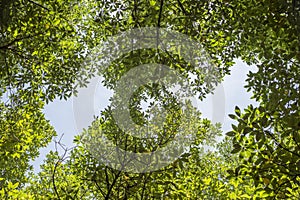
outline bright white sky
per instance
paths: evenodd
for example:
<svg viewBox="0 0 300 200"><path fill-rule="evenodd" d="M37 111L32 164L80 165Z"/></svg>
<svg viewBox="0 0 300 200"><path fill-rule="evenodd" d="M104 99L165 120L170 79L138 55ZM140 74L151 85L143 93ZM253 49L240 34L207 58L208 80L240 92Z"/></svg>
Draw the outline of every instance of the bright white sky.
<svg viewBox="0 0 300 200"><path fill-rule="evenodd" d="M224 134L229 131L233 122L228 116L228 114L233 113L236 105L237 105L242 109L246 107L250 104L256 104L255 100L250 100L251 94L246 92L246 89L244 88L246 76L249 70L256 71L256 66L249 66L241 61L236 59L236 64L232 67L231 75L225 77L225 79L222 85L224 89L224 99L222 96L222 92L215 92L214 96L210 95L202 102L198 103L199 108L203 114L203 117L210 119L214 122L218 122L222 123L222 129ZM60 141L68 147L74 146L72 142L74 137L80 130L78 131L75 123L73 110L72 97L68 100L56 100L53 102L46 105L44 110L46 117L54 127L58 134L57 140L63 133L64 135ZM112 96L112 92L103 87L99 86L95 93L95 104L95 113L91 114L90 118L86 118L86 126L91 123L93 119L93 115L98 113L108 105L108 99ZM40 149L40 156L33 163L35 171L39 172L39 165L42 164L46 154L51 150L55 149L54 141L47 146L47 148ZM217 91L222 91L222 87L218 87ZM225 105L225 112L222 108L222 104Z"/></svg>

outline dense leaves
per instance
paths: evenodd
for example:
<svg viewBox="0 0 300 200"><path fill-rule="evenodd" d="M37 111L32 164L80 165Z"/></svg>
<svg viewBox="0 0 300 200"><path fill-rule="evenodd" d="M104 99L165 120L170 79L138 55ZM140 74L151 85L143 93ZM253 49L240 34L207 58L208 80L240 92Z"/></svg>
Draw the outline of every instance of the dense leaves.
<svg viewBox="0 0 300 200"><path fill-rule="evenodd" d="M284 198L299 197L299 171L300 161L299 136L300 134L299 129L293 127L289 127L288 124L283 125L284 121L280 120L280 115L276 114L271 114L262 107L256 108L249 106L241 116L233 115L239 123L238 126L235 126L233 131L227 134L232 137L234 137L233 142L234 149L231 153L239 153L239 157L242 162L238 169L238 175L243 176L246 174L250 174L253 178L257 187L257 191L266 190L270 196L277 196L280 198Z"/></svg>
<svg viewBox="0 0 300 200"><path fill-rule="evenodd" d="M300 199L300 113L299 106L300 88L300 3L295 0L262 1L192 0L97 1L25 0L6 0L0 2L0 132L0 197L4 199L173 199ZM68 99L76 89L75 84L85 86L94 71L85 65L84 60L93 48L109 37L124 31L143 27L161 27L188 35L192 39L201 43L218 70L214 84L221 81L224 76L228 74L235 58L239 58L246 62L257 66L257 72L249 72L246 88L253 93L253 98L260 103L256 108L250 105L244 110L236 107L234 113L228 116L236 121L226 138L216 147L216 151L206 152L199 146L206 142L213 144L214 140L208 141L220 133L220 128L213 125L206 119L201 119L198 110L190 113L194 118L182 118L184 111L177 107L176 101L166 94L166 89L155 84L144 85L133 97L131 103L131 115L134 121L141 125L147 124L148 114L141 111L140 102L150 96L162 101L160 106L170 111L162 131L157 130L158 138L150 140L142 140L125 133L116 125L111 112L118 103L111 100L111 104L88 129L76 136L74 141L77 146L73 150L64 149L66 154L60 156L57 151L49 153L39 175L30 173L29 161L38 156L39 148L46 146L56 133L42 113L44 105L58 97ZM135 173L120 171L105 165L96 158L84 141L99 141L99 132L124 149L128 149L134 152L150 152L162 147L172 140L179 126L185 124L188 128L197 127L195 141L178 160L160 170L146 173ZM204 82L205 71L198 70L190 63L183 59L180 48L171 54L150 48L131 52L114 61L106 70L100 71L105 78L104 84L113 90L121 77L134 67L142 64L153 63L165 64L176 70L192 83L192 91L202 99L212 90Z"/></svg>

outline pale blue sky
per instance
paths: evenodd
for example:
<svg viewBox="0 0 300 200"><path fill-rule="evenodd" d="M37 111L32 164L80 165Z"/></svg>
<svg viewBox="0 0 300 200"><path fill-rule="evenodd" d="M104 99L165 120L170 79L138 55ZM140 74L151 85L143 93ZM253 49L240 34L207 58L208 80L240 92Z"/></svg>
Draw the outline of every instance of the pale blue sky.
<svg viewBox="0 0 300 200"><path fill-rule="evenodd" d="M203 102L197 103L199 108L203 114L203 117L210 119L214 122L218 122L222 123L222 129L224 133L230 130L231 124L233 121L227 115L234 112L234 108L237 104L242 109L246 107L250 104L256 104L255 100L250 100L251 94L246 92L244 87L245 83L246 75L249 70L253 71L257 70L255 66L249 66L241 61L236 59L236 63L231 70L231 75L226 76L222 84L224 91L224 98L221 96L222 92L217 92L213 95L209 95ZM72 98L66 100L56 100L45 106L44 110L46 117L54 127L58 135L58 140L63 133L64 135L60 141L68 147L72 147L73 146L72 142L75 135L82 130L76 130L78 129L75 122ZM100 85L96 88L94 103L94 112L86 120L85 124L80 126L87 126L93 119L93 115L97 115L99 111L105 108L108 104L108 99L113 93ZM40 150L40 156L33 163L36 172L39 170L39 165L42 164L46 154L51 150L56 149L53 141L47 147ZM225 113L222 109L221 104L225 104ZM222 87L218 87L217 91L222 91Z"/></svg>

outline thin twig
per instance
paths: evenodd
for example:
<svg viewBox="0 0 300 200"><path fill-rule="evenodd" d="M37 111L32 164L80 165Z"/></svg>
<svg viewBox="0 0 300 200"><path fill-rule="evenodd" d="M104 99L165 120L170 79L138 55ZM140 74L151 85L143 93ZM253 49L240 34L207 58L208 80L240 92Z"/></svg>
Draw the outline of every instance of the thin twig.
<svg viewBox="0 0 300 200"><path fill-rule="evenodd" d="M44 9L48 11L49 11L51 10L42 5L31 0L26 0L29 2L35 5Z"/></svg>
<svg viewBox="0 0 300 200"><path fill-rule="evenodd" d="M164 0L161 0L160 2L160 6L159 13L158 22L157 26L160 27L161 26L160 22L161 24L162 12L163 8Z"/></svg>
<svg viewBox="0 0 300 200"><path fill-rule="evenodd" d="M178 4L182 11L185 15L189 15L188 14L180 0L177 0Z"/></svg>
<svg viewBox="0 0 300 200"><path fill-rule="evenodd" d="M274 140L274 141L279 147L292 154L298 156L296 157L300 157L300 155L299 154L292 151L283 146L280 142L278 142L276 138L268 131L265 132Z"/></svg>
<svg viewBox="0 0 300 200"><path fill-rule="evenodd" d="M37 33L37 34L25 36L20 38L16 38L7 44L2 46L0 46L0 49L7 49L12 45L15 43L24 39L27 39L41 35L43 33Z"/></svg>

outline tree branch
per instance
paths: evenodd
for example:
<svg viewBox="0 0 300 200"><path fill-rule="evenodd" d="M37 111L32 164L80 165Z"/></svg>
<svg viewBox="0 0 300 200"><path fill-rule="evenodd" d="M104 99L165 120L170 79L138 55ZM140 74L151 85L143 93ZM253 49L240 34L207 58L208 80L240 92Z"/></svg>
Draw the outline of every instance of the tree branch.
<svg viewBox="0 0 300 200"><path fill-rule="evenodd" d="M160 6L159 13L158 22L157 26L160 27L161 26L160 22L161 24L162 12L163 8L164 0L161 0L160 2Z"/></svg>
<svg viewBox="0 0 300 200"><path fill-rule="evenodd" d="M56 184L55 181L55 175L57 167L60 161L60 158L55 164L54 169L52 175L52 180L53 188L58 199L60 200L61 199L57 190Z"/></svg>
<svg viewBox="0 0 300 200"><path fill-rule="evenodd" d="M42 5L31 0L26 0L29 2L35 5L44 9L48 11L49 11L51 10Z"/></svg>
<svg viewBox="0 0 300 200"><path fill-rule="evenodd" d="M57 143L64 151L63 155L58 159L54 166L54 169L52 175L52 182L54 190L56 195L59 200L61 199L57 190L56 184L55 181L55 176L56 170L59 164L65 160L67 158L65 157L68 151L68 148L64 148L63 145L62 143L61 145L61 140L64 134L62 134L58 142L55 141L55 148L58 153Z"/></svg>
<svg viewBox="0 0 300 200"><path fill-rule="evenodd" d="M161 0L160 2L160 6L158 19L157 26L158 27L157 31L156 40L157 45L156 49L157 47L157 51L159 54L159 47L158 49L159 41L159 29L161 26L162 11L163 9L164 0Z"/></svg>
<svg viewBox="0 0 300 200"><path fill-rule="evenodd" d="M182 11L185 15L189 15L188 14L180 0L177 0L179 6Z"/></svg>
<svg viewBox="0 0 300 200"><path fill-rule="evenodd" d="M101 193L103 197L105 197L105 193L104 192L101 188L97 181L98 180L92 179L92 183L93 181L96 185L96 186Z"/></svg>
<svg viewBox="0 0 300 200"><path fill-rule="evenodd" d="M114 178L114 179L111 185L110 186L110 187L107 194L105 198L105 200L109 200L110 199L110 195L112 190L114 186L122 171L119 171Z"/></svg>
<svg viewBox="0 0 300 200"><path fill-rule="evenodd" d="M107 171L107 167L105 167L105 176L107 189L108 191L110 187L109 179Z"/></svg>
<svg viewBox="0 0 300 200"><path fill-rule="evenodd" d="M5 45L1 46L0 45L0 50L3 49L9 49L9 47L13 45L15 43L24 39L28 39L39 35L43 33L37 33L39 34L25 36L20 38L16 38L12 41Z"/></svg>
<svg viewBox="0 0 300 200"><path fill-rule="evenodd" d="M146 188L147 181L150 176L151 176L152 172L150 172L147 177L147 175L146 175L143 182L143 186L142 190L141 199L144 199L144 195Z"/></svg>
<svg viewBox="0 0 300 200"><path fill-rule="evenodd" d="M266 131L266 132L275 142L279 147L292 154L300 158L300 155L297 153L292 151L285 147L278 141L277 140L269 131Z"/></svg>

